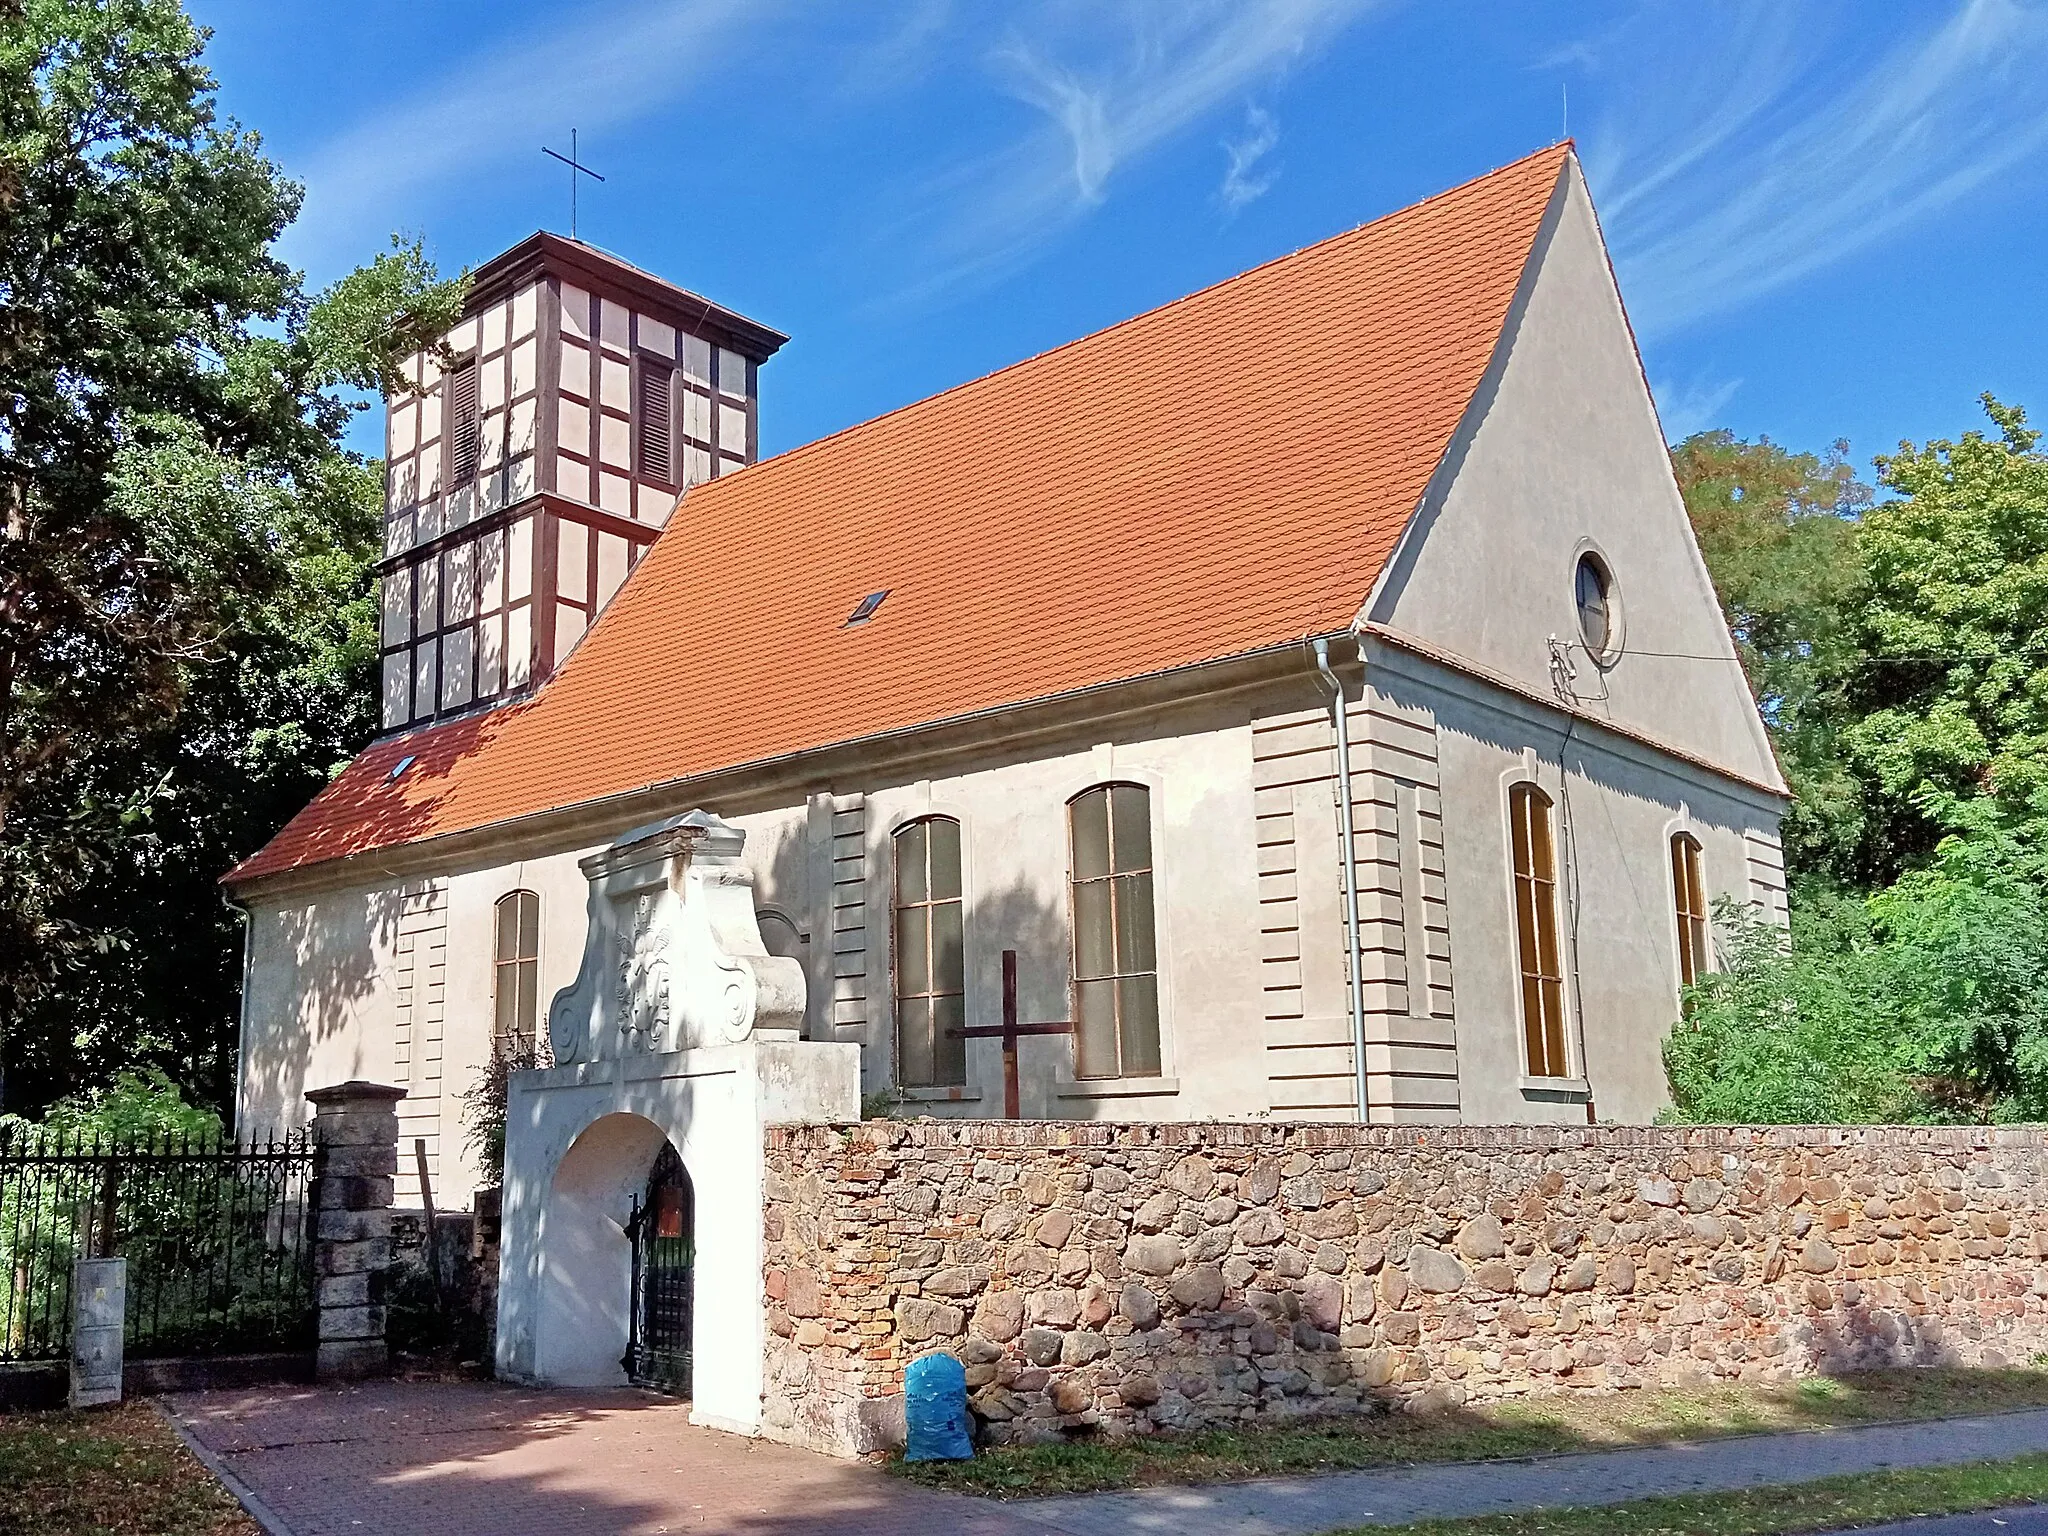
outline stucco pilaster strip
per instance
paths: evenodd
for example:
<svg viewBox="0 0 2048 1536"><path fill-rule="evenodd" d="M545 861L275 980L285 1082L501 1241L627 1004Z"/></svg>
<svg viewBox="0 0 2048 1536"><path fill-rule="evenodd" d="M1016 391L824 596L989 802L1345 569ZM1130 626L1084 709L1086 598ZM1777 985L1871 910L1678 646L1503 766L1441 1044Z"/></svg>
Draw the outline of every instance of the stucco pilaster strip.
<svg viewBox="0 0 2048 1536"><path fill-rule="evenodd" d="M1304 908L1320 912L1335 900L1316 900L1323 884L1334 888L1336 868L1301 871L1301 822L1317 810L1299 797L1302 787L1331 783L1333 736L1327 711L1308 708L1254 719L1252 740L1261 935L1260 965L1269 1103L1277 1111L1349 1109L1353 1106L1347 1020L1320 1008L1311 1014L1304 989L1303 945L1342 944L1341 933L1322 924L1306 938L1302 930ZM1305 893L1303 880L1317 885Z"/></svg>
<svg viewBox="0 0 2048 1536"><path fill-rule="evenodd" d="M1377 898L1362 905L1360 967L1365 986L1369 1109L1377 1119L1411 1114L1433 1119L1454 1118L1460 1106L1456 1034L1448 944L1449 919L1444 890L1437 724L1430 708L1396 698L1373 684L1369 666L1366 689L1352 707L1354 832L1360 855L1359 886Z"/></svg>
<svg viewBox="0 0 2048 1536"><path fill-rule="evenodd" d="M446 886L438 880L411 888L403 895L396 939L396 991L393 1080L408 1090L398 1109L402 1141L408 1151L415 1136L427 1141L429 1178L440 1179L439 1149L446 999Z"/></svg>
<svg viewBox="0 0 2048 1536"><path fill-rule="evenodd" d="M1752 829L1746 829L1744 833L1749 899L1768 919L1783 924L1789 922L1789 902L1781 842L1777 838Z"/></svg>
<svg viewBox="0 0 2048 1536"><path fill-rule="evenodd" d="M864 1037L868 1021L867 848L867 814L863 794L834 797L831 818L833 988L830 1018L842 1037Z"/></svg>

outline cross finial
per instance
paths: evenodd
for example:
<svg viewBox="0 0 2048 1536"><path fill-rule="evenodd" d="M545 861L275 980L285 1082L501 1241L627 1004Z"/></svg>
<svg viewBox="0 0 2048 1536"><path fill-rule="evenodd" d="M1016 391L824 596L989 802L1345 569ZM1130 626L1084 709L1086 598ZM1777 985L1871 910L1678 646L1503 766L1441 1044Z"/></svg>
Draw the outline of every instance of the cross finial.
<svg viewBox="0 0 2048 1536"><path fill-rule="evenodd" d="M542 147L544 153L567 165L571 172L571 239L577 238L577 174L587 175L600 182L606 180L603 176L580 162L578 155L577 129L571 128L571 152L565 156L546 146Z"/></svg>

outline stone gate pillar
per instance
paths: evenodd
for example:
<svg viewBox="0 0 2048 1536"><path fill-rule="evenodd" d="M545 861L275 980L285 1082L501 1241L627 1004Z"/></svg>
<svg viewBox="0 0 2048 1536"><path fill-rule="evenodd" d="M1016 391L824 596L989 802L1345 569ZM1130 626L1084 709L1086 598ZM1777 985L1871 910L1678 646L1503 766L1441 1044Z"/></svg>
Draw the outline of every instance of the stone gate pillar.
<svg viewBox="0 0 2048 1536"><path fill-rule="evenodd" d="M407 1095L404 1089L359 1080L307 1092L315 1111L311 1127L315 1148L311 1193L317 1350L316 1377L324 1381L379 1375L390 1367L383 1289L391 1255L391 1212L398 1155L397 1102Z"/></svg>

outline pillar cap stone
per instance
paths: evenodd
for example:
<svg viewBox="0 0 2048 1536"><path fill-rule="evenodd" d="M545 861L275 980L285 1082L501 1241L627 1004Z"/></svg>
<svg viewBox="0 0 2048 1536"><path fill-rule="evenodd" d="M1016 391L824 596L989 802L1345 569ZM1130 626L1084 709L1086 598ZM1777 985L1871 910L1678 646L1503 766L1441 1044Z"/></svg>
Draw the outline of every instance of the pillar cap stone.
<svg viewBox="0 0 2048 1536"><path fill-rule="evenodd" d="M330 1105L361 1101L374 1102L395 1102L408 1096L407 1089L361 1080L353 1080L340 1084L307 1091L304 1096L317 1107L324 1108Z"/></svg>

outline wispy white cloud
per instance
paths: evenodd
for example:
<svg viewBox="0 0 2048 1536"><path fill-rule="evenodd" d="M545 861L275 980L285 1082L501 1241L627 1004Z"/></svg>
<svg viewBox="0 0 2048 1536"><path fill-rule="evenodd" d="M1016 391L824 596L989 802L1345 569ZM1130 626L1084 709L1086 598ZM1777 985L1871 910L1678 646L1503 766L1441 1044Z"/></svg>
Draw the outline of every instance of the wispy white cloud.
<svg viewBox="0 0 2048 1536"><path fill-rule="evenodd" d="M1277 168L1258 169L1265 158L1278 145L1279 133L1277 123L1270 112L1254 105L1247 108L1245 131L1241 137L1223 142L1227 165L1218 195L1226 208L1233 214L1265 194L1278 176Z"/></svg>
<svg viewBox="0 0 2048 1536"><path fill-rule="evenodd" d="M1001 55L1014 66L1018 79L1016 95L1045 113L1064 136L1070 151L1073 193L1081 205L1100 203L1106 183L1120 152L1108 118L1108 90L1017 46Z"/></svg>
<svg viewBox="0 0 2048 1536"><path fill-rule="evenodd" d="M1641 82L1587 143L1586 160L1639 333L1656 338L1774 291L1948 207L1986 184L2048 155L2048 8L2023 0L1962 0L1936 25L1872 49L1815 31L1808 15L1772 0L1724 13L1717 46L1702 48L1695 20L1662 39L1663 67L1647 64L1642 47L1603 47L1603 68L1635 72ZM1860 9L1850 10L1851 30L1864 21Z"/></svg>
<svg viewBox="0 0 2048 1536"><path fill-rule="evenodd" d="M1716 381L1696 378L1683 382L1666 379L1653 382L1652 388L1662 428L1668 441L1675 444L1700 431L1722 425L1722 413L1741 387L1742 379Z"/></svg>
<svg viewBox="0 0 2048 1536"><path fill-rule="evenodd" d="M555 25L476 57L409 99L383 104L293 168L308 187L308 203L290 241L301 259L318 258L340 243L356 248L389 223L408 196L501 169L509 160L535 156L547 125L574 123L587 133L598 133L633 121L688 92L745 28L759 22L768 8L761 0L639 0L578 15L573 25Z"/></svg>
<svg viewBox="0 0 2048 1536"><path fill-rule="evenodd" d="M927 90L940 75L978 82L992 111L961 133L950 161L944 143L897 188L876 190L885 237L919 269L914 292L927 293L1008 268L1109 197L1117 173L1288 71L1289 67L1381 0L1038 0L995 10L940 0L890 0L822 26L775 0L605 0L566 25L525 32L448 68L430 86L379 104L291 167L308 184L307 208L287 239L293 257L315 268L337 265L466 183L501 178L573 122L591 142L716 89L737 70L757 71L765 56L815 107L870 110L878 98ZM1232 211L1263 193L1273 174L1263 163L1277 132L1267 112L1251 109L1248 133L1232 141L1220 201ZM1004 98L1030 110L1003 117Z"/></svg>
<svg viewBox="0 0 2048 1536"><path fill-rule="evenodd" d="M1083 8L1061 0L1041 0L1021 16L1013 12L1007 36L986 55L999 80L1017 100L1037 110L1038 120L1010 141L926 180L903 222L923 234L930 259L914 295L1002 274L1105 200L1119 170L1139 161L1258 86L1267 85L1375 5L1377 0L1114 0Z"/></svg>

